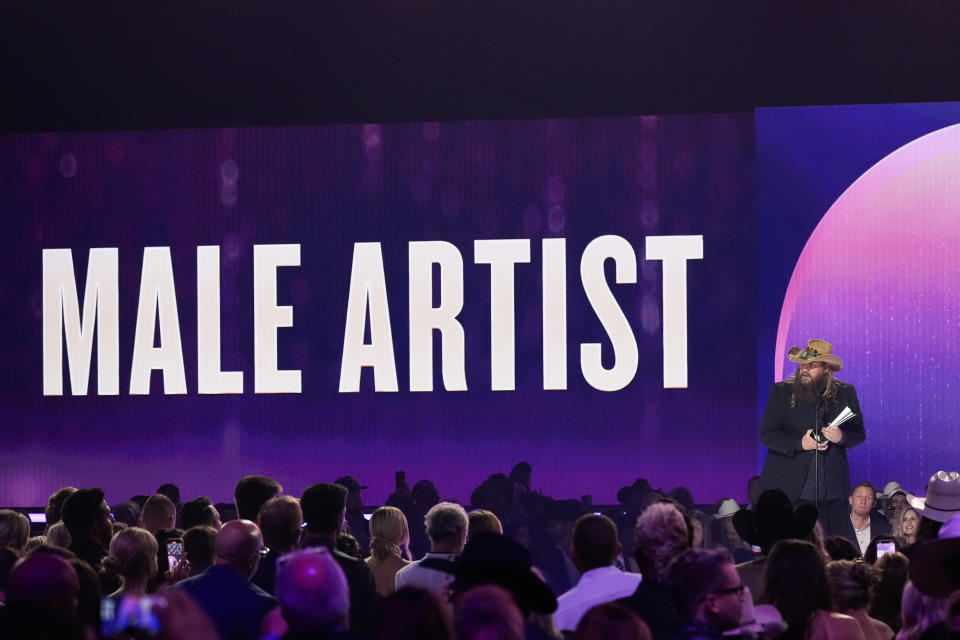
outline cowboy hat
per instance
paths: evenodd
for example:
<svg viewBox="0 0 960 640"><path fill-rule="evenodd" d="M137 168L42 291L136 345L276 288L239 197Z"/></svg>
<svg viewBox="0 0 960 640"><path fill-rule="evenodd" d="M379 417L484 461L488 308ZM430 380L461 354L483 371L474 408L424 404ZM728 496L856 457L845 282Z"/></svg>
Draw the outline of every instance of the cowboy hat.
<svg viewBox="0 0 960 640"><path fill-rule="evenodd" d="M719 507L716 517L718 519L722 519L731 517L740 510L740 506L733 498L727 498L722 501Z"/></svg>
<svg viewBox="0 0 960 640"><path fill-rule="evenodd" d="M805 364L815 362L823 362L829 364L835 371L840 371L843 365L842 359L832 353L832 345L826 341L815 339L810 339L806 348L792 347L788 353L788 359L793 362L800 364Z"/></svg>
<svg viewBox="0 0 960 640"><path fill-rule="evenodd" d="M813 505L805 504L794 510L789 500L782 490L772 489L763 492L758 500L756 510L743 509L733 514L733 525L739 536L751 545L755 545L766 551L781 539L804 538L812 531L817 519L817 509Z"/></svg>
<svg viewBox="0 0 960 640"><path fill-rule="evenodd" d="M479 584L496 584L509 591L522 611L541 613L553 613L557 608L557 599L549 587L533 572L531 557L527 549L515 541L500 534L483 532L473 536L466 545L454 568L455 583L453 588L459 593Z"/></svg>
<svg viewBox="0 0 960 640"><path fill-rule="evenodd" d="M941 527L938 538L921 543L912 551L909 571L911 580L918 590L932 597L947 597L960 587L960 514L952 518Z"/></svg>
<svg viewBox="0 0 960 640"><path fill-rule="evenodd" d="M960 513L960 473L943 471L941 470L932 476L927 486L925 498L908 497L909 504L925 518L943 523Z"/></svg>

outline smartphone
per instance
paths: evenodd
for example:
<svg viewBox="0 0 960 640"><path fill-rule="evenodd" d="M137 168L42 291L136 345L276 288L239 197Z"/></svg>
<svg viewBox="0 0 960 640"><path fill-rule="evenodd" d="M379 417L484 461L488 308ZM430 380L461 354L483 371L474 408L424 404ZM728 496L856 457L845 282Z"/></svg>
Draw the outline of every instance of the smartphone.
<svg viewBox="0 0 960 640"><path fill-rule="evenodd" d="M406 483L405 471L395 471L395 485L398 489L404 486Z"/></svg>
<svg viewBox="0 0 960 640"><path fill-rule="evenodd" d="M183 541L179 538L168 539L166 544L167 548L168 568L172 569L180 562L183 557Z"/></svg>
<svg viewBox="0 0 960 640"><path fill-rule="evenodd" d="M157 636L160 631L160 623L153 611L153 607L159 600L158 596L145 595L138 597L126 596L122 598L104 598L101 602L101 630L104 638L125 637L143 638Z"/></svg>
<svg viewBox="0 0 960 640"><path fill-rule="evenodd" d="M888 553L892 553L896 552L896 547L895 542L891 541L878 541L876 549L877 553L877 559Z"/></svg>

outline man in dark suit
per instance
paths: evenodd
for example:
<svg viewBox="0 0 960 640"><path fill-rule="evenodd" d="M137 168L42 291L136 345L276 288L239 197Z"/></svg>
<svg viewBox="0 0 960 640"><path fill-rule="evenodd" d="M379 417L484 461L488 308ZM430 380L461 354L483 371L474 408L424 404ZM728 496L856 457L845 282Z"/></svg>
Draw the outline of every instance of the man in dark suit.
<svg viewBox="0 0 960 640"><path fill-rule="evenodd" d="M787 495L795 506L806 503L817 504L823 529L829 535L845 535L848 510L844 500L849 496L850 478L847 449L863 443L866 436L860 407L854 386L837 381L834 374L842 369L842 360L832 353L832 346L823 340L810 340L806 348L793 347L788 354L788 359L800 365L794 376L772 386L761 423L761 442L768 450L761 477L761 485L764 490L779 488ZM848 406L854 416L839 426L827 426Z"/></svg>
<svg viewBox="0 0 960 640"><path fill-rule="evenodd" d="M375 627L375 615L379 603L372 574L366 563L336 550L336 540L344 525L348 490L340 484L318 483L305 489L300 502L306 528L301 547L306 548L323 546L328 549L345 574L349 588L350 600L349 626L352 631L361 638L369 637Z"/></svg>
<svg viewBox="0 0 960 640"><path fill-rule="evenodd" d="M889 535L891 531L891 526L885 518L873 509L876 498L876 489L870 482L860 482L854 486L849 498L850 512L846 530L843 535L856 545L860 551L861 557L865 555L871 540L878 535Z"/></svg>
<svg viewBox="0 0 960 640"><path fill-rule="evenodd" d="M256 571L263 548L261 533L257 525L250 521L241 519L228 522L218 531L215 541L215 563L203 573L179 582L177 587L187 592L210 618L221 639L254 640L260 637L261 622L268 612L276 606L275 598L250 582L250 578Z"/></svg>

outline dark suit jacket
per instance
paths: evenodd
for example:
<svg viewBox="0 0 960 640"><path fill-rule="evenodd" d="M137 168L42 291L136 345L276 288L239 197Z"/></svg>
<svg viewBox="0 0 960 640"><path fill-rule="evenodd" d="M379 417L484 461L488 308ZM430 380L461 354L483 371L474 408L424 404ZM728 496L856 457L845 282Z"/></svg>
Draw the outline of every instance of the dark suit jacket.
<svg viewBox="0 0 960 640"><path fill-rule="evenodd" d="M255 640L260 637L260 626L265 615L277 605L275 598L253 584L234 568L215 564L202 573L182 581L176 585L185 591L193 598L209 617L217 630L221 640L246 639Z"/></svg>
<svg viewBox="0 0 960 640"><path fill-rule="evenodd" d="M836 401L820 408L812 404L800 403L795 407L790 408L791 387L789 382L780 382L772 385L761 423L761 443L769 449L761 475L761 485L764 490L780 488L792 502L798 501L815 454L811 451L803 451L801 444L802 435L816 424L823 428L847 406L857 415L840 426L845 438L839 445L831 443L828 449L820 454L820 464L824 465L826 500L849 497L850 479L847 449L862 443L866 438L861 410L854 387L849 384L839 383Z"/></svg>
<svg viewBox="0 0 960 640"><path fill-rule="evenodd" d="M870 516L870 536L871 540L879 535L890 535L892 528L888 521L875 511L871 511ZM859 551L859 545L853 525L851 520L847 517L846 528L842 535L851 541Z"/></svg>
<svg viewBox="0 0 960 640"><path fill-rule="evenodd" d="M350 630L362 639L370 636L375 627L377 610L379 606L379 599L372 574L366 563L332 548L333 557L344 572L347 580L350 596ZM321 546L330 548L329 542L322 537L308 536L300 543L302 548Z"/></svg>

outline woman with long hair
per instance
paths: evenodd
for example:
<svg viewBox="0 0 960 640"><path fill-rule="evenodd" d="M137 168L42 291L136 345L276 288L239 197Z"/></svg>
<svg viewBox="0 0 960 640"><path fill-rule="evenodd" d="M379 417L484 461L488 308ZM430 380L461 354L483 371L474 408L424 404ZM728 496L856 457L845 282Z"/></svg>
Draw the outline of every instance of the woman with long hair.
<svg viewBox="0 0 960 640"><path fill-rule="evenodd" d="M792 640L843 638L851 640L864 639L858 622L849 616L833 612L833 603L823 553L812 543L794 539L787 539L776 543L767 558L764 579L764 589L760 599L761 603L772 605L778 609L789 626L782 638Z"/></svg>
<svg viewBox="0 0 960 640"><path fill-rule="evenodd" d="M115 534L110 543L108 556L103 559L103 571L121 577L121 586L110 597L132 596L137 597L144 595L149 591L149 581L158 574L158 543L149 531L136 527L128 527Z"/></svg>
<svg viewBox="0 0 960 640"><path fill-rule="evenodd" d="M916 541L917 534L921 518L918 512L912 507L906 507L901 512L892 532L893 537L898 540L900 547L904 547L908 545L913 545Z"/></svg>
<svg viewBox="0 0 960 640"><path fill-rule="evenodd" d="M409 563L409 531L407 521L402 511L395 507L385 506L379 508L373 513L369 523L371 539L370 546L371 555L365 560L373 575L378 595L387 596L396 591L396 573Z"/></svg>

